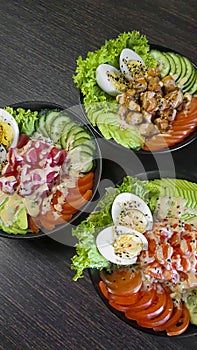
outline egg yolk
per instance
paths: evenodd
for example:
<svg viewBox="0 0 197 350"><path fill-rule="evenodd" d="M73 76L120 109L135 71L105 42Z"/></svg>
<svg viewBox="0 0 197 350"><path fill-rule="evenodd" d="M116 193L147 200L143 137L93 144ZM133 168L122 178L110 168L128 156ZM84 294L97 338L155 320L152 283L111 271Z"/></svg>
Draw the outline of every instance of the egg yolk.
<svg viewBox="0 0 197 350"><path fill-rule="evenodd" d="M114 244L113 245L115 254L120 256L123 257L131 257L129 258L136 256L140 253L143 248L143 244L141 240L137 236L128 234L119 235L114 242Z"/></svg>
<svg viewBox="0 0 197 350"><path fill-rule="evenodd" d="M8 123L4 122L0 122L0 143L4 145L5 147L9 147L11 145L14 138L14 133L12 128Z"/></svg>

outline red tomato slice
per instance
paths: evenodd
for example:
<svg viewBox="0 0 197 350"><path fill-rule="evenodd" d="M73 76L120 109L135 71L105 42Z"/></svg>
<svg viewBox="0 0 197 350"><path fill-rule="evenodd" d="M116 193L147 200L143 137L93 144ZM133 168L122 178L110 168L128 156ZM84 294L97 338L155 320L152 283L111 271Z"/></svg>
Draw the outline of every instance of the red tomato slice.
<svg viewBox="0 0 197 350"><path fill-rule="evenodd" d="M166 329L167 335L169 336L173 336L181 334L188 328L190 321L190 315L189 311L186 307L185 304L183 307L182 314L178 321L176 325Z"/></svg>
<svg viewBox="0 0 197 350"><path fill-rule="evenodd" d="M109 301L109 305L115 309L119 311L124 312L127 310L128 306L116 304L114 301L110 300Z"/></svg>
<svg viewBox="0 0 197 350"><path fill-rule="evenodd" d="M151 290L140 291L140 297L138 301L131 307L131 310L135 312L136 311L140 311L145 309L149 307L152 303L156 295L156 289L154 288L149 289Z"/></svg>
<svg viewBox="0 0 197 350"><path fill-rule="evenodd" d="M156 295L151 304L148 308L144 309L145 310L134 311L130 308L125 314L125 315L127 318L141 322L145 322L144 323L153 318L161 314L164 310L166 305L167 297L166 293L164 289L163 288L161 292L157 292Z"/></svg>
<svg viewBox="0 0 197 350"><path fill-rule="evenodd" d="M106 299L109 299L109 294L107 289L103 281L99 281L99 288L101 292Z"/></svg>
<svg viewBox="0 0 197 350"><path fill-rule="evenodd" d="M190 104L185 111L185 112L183 111L179 112L181 116L183 114L185 118L185 115L192 115L197 113L197 98L196 98L193 96L191 100L191 103Z"/></svg>
<svg viewBox="0 0 197 350"><path fill-rule="evenodd" d="M173 311L171 316L169 320L163 324L158 326L155 326L153 327L155 331L163 331L170 328L175 326L178 322L182 314L182 312L183 306L181 302L179 306L180 307L173 307Z"/></svg>
<svg viewBox="0 0 197 350"><path fill-rule="evenodd" d="M110 274L103 271L101 271L100 276L107 286L109 292L113 294L120 295L127 295L131 293L135 293L138 292L141 287L142 283L142 279L141 272L137 270L132 271L132 269L123 267L118 269L116 269Z"/></svg>
<svg viewBox="0 0 197 350"><path fill-rule="evenodd" d="M146 328L153 328L161 325L167 322L170 318L172 314L173 308L173 303L171 298L170 295L168 295L167 300L167 302L164 309L162 313L155 317L145 322L143 320L138 322L137 321L138 325L139 325Z"/></svg>
<svg viewBox="0 0 197 350"><path fill-rule="evenodd" d="M111 301L115 302L116 304L128 306L130 305L134 305L138 300L139 302L140 296L140 292L136 292L138 293L133 293L129 295L125 295L121 296L120 295L110 294L110 297L109 297Z"/></svg>

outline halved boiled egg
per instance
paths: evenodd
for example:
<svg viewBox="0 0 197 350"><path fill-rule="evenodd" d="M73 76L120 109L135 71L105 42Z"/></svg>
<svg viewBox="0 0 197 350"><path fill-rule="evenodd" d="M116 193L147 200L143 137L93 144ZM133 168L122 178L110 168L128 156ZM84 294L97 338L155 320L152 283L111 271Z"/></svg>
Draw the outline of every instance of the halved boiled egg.
<svg viewBox="0 0 197 350"><path fill-rule="evenodd" d="M18 125L16 121L12 115L10 113L3 109L0 109L0 144L2 144L6 149L11 148L13 148L17 146L19 135L19 130Z"/></svg>
<svg viewBox="0 0 197 350"><path fill-rule="evenodd" d="M124 77L122 77L121 72L114 67L110 65L106 64L102 64L97 67L96 72L96 80L101 89L110 95L115 96L126 90L126 82L124 81Z"/></svg>
<svg viewBox="0 0 197 350"><path fill-rule="evenodd" d="M120 225L124 226L129 227L137 231L142 233L146 231L151 229L153 224L153 219L152 214L147 204L139 197L129 192L125 192L118 195L115 199L112 206L112 218L115 225Z"/></svg>
<svg viewBox="0 0 197 350"><path fill-rule="evenodd" d="M136 72L139 73L145 65L145 64L142 58L134 51L130 49L126 48L124 49L123 49L120 55L120 68L121 72L125 75L126 78L130 80Z"/></svg>
<svg viewBox="0 0 197 350"><path fill-rule="evenodd" d="M128 265L136 263L138 256L142 250L148 250L148 244L147 240L145 236L139 232L127 227L123 226L110 226L101 231L98 235L96 239L96 244L99 251L107 260L113 263L121 265Z"/></svg>

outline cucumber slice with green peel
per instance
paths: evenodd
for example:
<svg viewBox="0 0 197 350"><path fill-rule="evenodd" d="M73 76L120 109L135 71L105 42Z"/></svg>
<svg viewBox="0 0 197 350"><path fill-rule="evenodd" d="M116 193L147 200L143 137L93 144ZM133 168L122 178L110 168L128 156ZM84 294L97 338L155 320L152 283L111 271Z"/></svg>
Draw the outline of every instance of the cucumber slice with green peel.
<svg viewBox="0 0 197 350"><path fill-rule="evenodd" d="M72 148L74 148L84 143L86 143L86 141L90 139L83 137L82 137L73 142Z"/></svg>
<svg viewBox="0 0 197 350"><path fill-rule="evenodd" d="M87 130L81 129L83 130L79 132L74 135L75 142L77 139L78 141L78 139L83 137L89 139L91 138L90 134L87 132L85 131Z"/></svg>
<svg viewBox="0 0 197 350"><path fill-rule="evenodd" d="M66 149L71 149L76 146L75 145L77 140L83 138L88 139L92 138L91 137L88 132L87 132L81 127L76 127L78 128L73 128L69 133L66 144Z"/></svg>
<svg viewBox="0 0 197 350"><path fill-rule="evenodd" d="M197 77L196 71L194 69L193 71L190 78L186 84L184 84L183 88L183 92L189 92L189 90L191 90L196 81Z"/></svg>
<svg viewBox="0 0 197 350"><path fill-rule="evenodd" d="M87 145L92 151L93 153L96 149L96 145L94 140L92 139L88 139L90 140L86 140L85 145L86 143L86 147Z"/></svg>
<svg viewBox="0 0 197 350"><path fill-rule="evenodd" d="M169 61L170 65L170 69L168 73L168 75L173 76L175 74L176 70L176 68L175 63L173 59L169 54L168 52L163 52L163 53L167 58Z"/></svg>
<svg viewBox="0 0 197 350"><path fill-rule="evenodd" d="M187 66L185 61L182 56L178 55L176 56L178 56L181 63L181 73L177 81L177 84L179 84L183 79L186 75L187 70Z"/></svg>
<svg viewBox="0 0 197 350"><path fill-rule="evenodd" d="M196 71L194 67L190 61L185 57L183 57L184 62L185 61L187 69L186 68L186 73L184 78L182 79L184 83L185 84L181 84L182 86L183 91L185 91L185 92L189 90L193 84L193 81L195 77L196 73Z"/></svg>
<svg viewBox="0 0 197 350"><path fill-rule="evenodd" d="M92 155L89 154L89 153L81 151L80 154L80 158L82 166L81 168L81 172L85 173L90 171L93 167L93 160Z"/></svg>
<svg viewBox="0 0 197 350"><path fill-rule="evenodd" d="M60 116L57 116L55 120L52 122L50 130L50 135L49 135L54 142L59 142L61 136L64 128L67 123L70 122L70 118L68 116L64 115Z"/></svg>
<svg viewBox="0 0 197 350"><path fill-rule="evenodd" d="M180 56L172 52L168 52L168 53L172 58L174 61L176 69L174 76L175 81L177 81L181 75L182 69L181 61L179 57Z"/></svg>
<svg viewBox="0 0 197 350"><path fill-rule="evenodd" d="M42 134L43 136L47 137L51 136L47 133L45 125L46 120L46 116L44 113L39 119L39 130Z"/></svg>
<svg viewBox="0 0 197 350"><path fill-rule="evenodd" d="M197 89L197 75L196 75L194 84L193 85L189 90L188 92L192 95L196 93Z"/></svg>
<svg viewBox="0 0 197 350"><path fill-rule="evenodd" d="M94 165L94 161L92 155L87 152L83 151L81 151L81 147L78 146L69 151L68 155L71 161L72 167L72 168L77 170L80 172L85 173L91 171Z"/></svg>
<svg viewBox="0 0 197 350"><path fill-rule="evenodd" d="M77 148L79 152L84 152L88 153L91 157L93 157L93 153L94 153L93 149L91 149L88 145L84 143L85 144L81 144L78 146L74 148Z"/></svg>
<svg viewBox="0 0 197 350"><path fill-rule="evenodd" d="M70 145L74 142L76 135L81 132L84 132L84 130L80 125L79 127L76 123L75 126L72 127L69 131L67 135L67 144Z"/></svg>
<svg viewBox="0 0 197 350"><path fill-rule="evenodd" d="M170 63L166 55L165 55L161 52L157 50L152 49L151 51L150 49L150 53L158 62L158 67L161 73L162 78L163 77L167 75L169 75L168 74L170 70Z"/></svg>
<svg viewBox="0 0 197 350"><path fill-rule="evenodd" d="M60 112L58 111L51 111L46 115L45 126L46 130L48 134L50 134L50 130L52 122L54 121Z"/></svg>
<svg viewBox="0 0 197 350"><path fill-rule="evenodd" d="M66 149L67 143L68 133L69 135L70 130L76 126L76 123L72 121L71 121L67 123L66 123L62 132L62 134L60 138L60 143L63 149Z"/></svg>

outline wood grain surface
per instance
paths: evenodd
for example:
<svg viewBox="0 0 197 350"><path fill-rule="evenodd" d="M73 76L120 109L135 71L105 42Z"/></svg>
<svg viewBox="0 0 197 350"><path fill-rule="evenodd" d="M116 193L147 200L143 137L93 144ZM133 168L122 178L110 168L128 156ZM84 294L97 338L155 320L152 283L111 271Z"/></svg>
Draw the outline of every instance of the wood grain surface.
<svg viewBox="0 0 197 350"><path fill-rule="evenodd" d="M120 32L137 30L146 35L151 43L163 45L184 54L196 63L197 31L196 21L197 5L196 0L124 0L120 1L100 0L60 0L56 1L46 0L24 1L0 0L0 105L4 106L23 101L44 101L53 102L68 107L79 104L79 91L75 88L72 78L76 65L76 60L79 55L86 56L87 52L99 48L105 40L116 37ZM74 274L70 269L70 260L74 253L74 249L49 238L49 237L31 240L0 239L0 350L7 350L99 350L118 349L133 350L197 350L197 336L186 338L163 338L135 330L110 313L96 293L87 272L84 278L76 282L71 281ZM195 142L185 150L180 150L173 155L177 168L193 174L197 174ZM106 152L106 157L114 150L110 147ZM149 170L155 165L150 162Z"/></svg>

